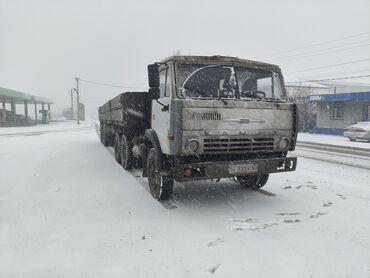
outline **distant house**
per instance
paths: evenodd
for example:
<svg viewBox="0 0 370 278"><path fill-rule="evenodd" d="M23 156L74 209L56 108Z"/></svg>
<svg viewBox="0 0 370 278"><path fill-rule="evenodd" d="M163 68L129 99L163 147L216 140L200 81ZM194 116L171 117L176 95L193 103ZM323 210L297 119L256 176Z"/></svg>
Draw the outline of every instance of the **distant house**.
<svg viewBox="0 0 370 278"><path fill-rule="evenodd" d="M297 82L287 83L287 87L288 97L295 101L301 109L300 116L300 121L304 123L308 117L315 119L315 123L311 121L309 127L301 128L300 131L310 131L314 133L342 135L345 127L360 121L370 121L370 85L364 84L341 82L343 83L325 81L327 82Z"/></svg>
<svg viewBox="0 0 370 278"><path fill-rule="evenodd" d="M311 102L315 102L317 105L317 119L316 126L313 130L314 133L342 135L345 127L356 123L360 121L370 121L370 116L369 112L370 108L370 91L366 92L353 92L329 94L325 94L311 95L309 98Z"/></svg>

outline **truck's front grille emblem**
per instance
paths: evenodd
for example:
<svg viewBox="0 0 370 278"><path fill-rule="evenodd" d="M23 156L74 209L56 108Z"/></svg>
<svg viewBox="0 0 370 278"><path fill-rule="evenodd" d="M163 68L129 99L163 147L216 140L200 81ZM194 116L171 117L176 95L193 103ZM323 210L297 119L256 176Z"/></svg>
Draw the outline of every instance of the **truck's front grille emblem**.
<svg viewBox="0 0 370 278"><path fill-rule="evenodd" d="M210 137L204 139L204 154L217 153L236 153L259 152L269 152L273 151L274 145L274 137L258 137L256 138L246 137L231 137L230 138Z"/></svg>

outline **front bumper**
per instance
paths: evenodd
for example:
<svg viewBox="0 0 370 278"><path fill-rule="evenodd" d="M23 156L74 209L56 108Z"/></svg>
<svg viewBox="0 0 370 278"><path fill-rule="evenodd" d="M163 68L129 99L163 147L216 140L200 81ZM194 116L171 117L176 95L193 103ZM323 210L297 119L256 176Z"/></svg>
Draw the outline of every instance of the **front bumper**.
<svg viewBox="0 0 370 278"><path fill-rule="evenodd" d="M293 171L296 169L297 159L296 157L287 157L283 158L259 159L250 160L236 161L205 162L177 165L174 175L175 180L180 182L196 180L201 180L223 178L238 176L264 174ZM240 173L236 174L230 170L230 167L235 165L242 166L244 165L253 167L245 167L247 168L254 169L253 173ZM193 173L190 176L189 173Z"/></svg>

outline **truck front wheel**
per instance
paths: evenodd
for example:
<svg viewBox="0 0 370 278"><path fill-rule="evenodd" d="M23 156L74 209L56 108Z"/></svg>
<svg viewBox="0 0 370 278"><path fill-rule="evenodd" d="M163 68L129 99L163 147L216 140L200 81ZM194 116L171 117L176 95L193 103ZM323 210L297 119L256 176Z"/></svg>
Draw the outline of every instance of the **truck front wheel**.
<svg viewBox="0 0 370 278"><path fill-rule="evenodd" d="M147 166L148 180L150 191L153 197L158 200L164 200L169 198L172 192L173 188L174 181L171 176L161 175L160 171L160 167L161 163L159 153L153 148L148 152L147 162Z"/></svg>
<svg viewBox="0 0 370 278"><path fill-rule="evenodd" d="M245 188L249 188L255 190L261 188L267 183L269 176L269 174L263 174L259 175L253 175L238 177L236 177L236 180Z"/></svg>

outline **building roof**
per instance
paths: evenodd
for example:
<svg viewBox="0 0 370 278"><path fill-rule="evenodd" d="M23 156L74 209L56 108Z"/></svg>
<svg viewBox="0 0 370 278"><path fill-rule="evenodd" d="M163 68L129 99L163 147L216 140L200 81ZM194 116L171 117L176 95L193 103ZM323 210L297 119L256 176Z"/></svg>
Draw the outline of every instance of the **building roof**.
<svg viewBox="0 0 370 278"><path fill-rule="evenodd" d="M0 88L0 101L10 103L13 98L14 103L17 104L24 104L25 100L30 102L31 103L35 103L53 104L53 100L33 95L32 95L17 91L1 87Z"/></svg>
<svg viewBox="0 0 370 278"><path fill-rule="evenodd" d="M370 101L370 91L366 92L352 92L333 94L327 94L311 95L310 97L310 101L313 102L323 102L344 101Z"/></svg>
<svg viewBox="0 0 370 278"><path fill-rule="evenodd" d="M243 59L237 57L225 56L221 56L218 55L214 56L171 56L161 61L161 63L165 63L169 61L173 61L194 62L213 62L232 63L236 63L248 65L254 67L258 67L267 69L272 70L280 71L280 68L276 65L261 62Z"/></svg>

